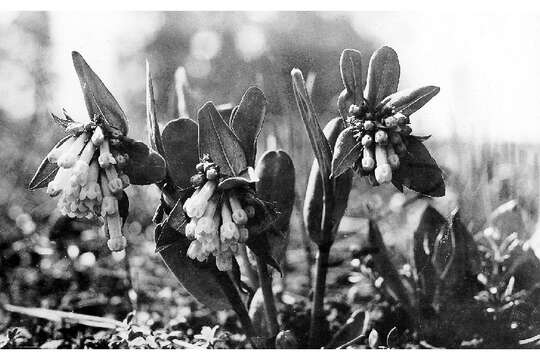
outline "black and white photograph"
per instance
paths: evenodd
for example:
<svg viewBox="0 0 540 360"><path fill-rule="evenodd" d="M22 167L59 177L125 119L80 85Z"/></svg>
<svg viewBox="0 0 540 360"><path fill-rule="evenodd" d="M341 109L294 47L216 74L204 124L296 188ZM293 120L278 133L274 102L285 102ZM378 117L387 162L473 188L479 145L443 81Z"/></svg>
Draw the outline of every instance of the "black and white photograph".
<svg viewBox="0 0 540 360"><path fill-rule="evenodd" d="M0 10L0 357L24 349L39 349L37 356L67 349L125 349L177 350L175 358L192 350L335 349L335 356L367 356L339 350L431 349L540 349L540 28L540 12L477 8L438 12L423 9L379 10L370 8L245 10L238 8L183 9L180 2L173 8L111 10L106 7Z"/></svg>

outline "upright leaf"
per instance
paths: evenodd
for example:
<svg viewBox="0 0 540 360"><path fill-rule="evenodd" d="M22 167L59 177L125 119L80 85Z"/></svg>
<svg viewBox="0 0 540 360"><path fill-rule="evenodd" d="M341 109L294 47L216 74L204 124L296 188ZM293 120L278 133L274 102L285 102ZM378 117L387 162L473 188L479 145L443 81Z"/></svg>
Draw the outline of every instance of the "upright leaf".
<svg viewBox="0 0 540 360"><path fill-rule="evenodd" d="M262 128L265 114L267 101L262 91L256 87L251 87L245 92L237 109L231 115L231 127L239 139L246 156L247 166L254 166L256 154L257 146L256 142Z"/></svg>
<svg viewBox="0 0 540 360"><path fill-rule="evenodd" d="M323 181L321 177L317 161L315 160L312 165L307 185L303 211L306 228L311 239L320 245L322 239L322 227L321 229L323 206ZM339 176L333 179L335 203L332 215L334 221L334 234L336 232L347 205L348 198L352 184L353 172L349 169ZM344 126L341 118L335 118L326 125L323 132L330 146L334 146L339 135L342 131Z"/></svg>
<svg viewBox="0 0 540 360"><path fill-rule="evenodd" d="M80 81L83 92L88 113L92 120L96 115L100 116L113 128L119 131L119 135L126 135L128 131L128 123L127 118L117 101L100 79L89 66L84 59L78 52L74 51L72 55L74 66Z"/></svg>
<svg viewBox="0 0 540 360"><path fill-rule="evenodd" d="M391 47L383 46L374 53L371 58L369 64L365 96L369 105L374 108L385 98L389 95L397 91L400 74L400 67L398 57L396 53Z"/></svg>
<svg viewBox="0 0 540 360"><path fill-rule="evenodd" d="M212 103L208 102L200 109L198 114L199 126L199 156L201 157L205 154L211 155L212 161L218 165L222 174L230 176L236 176L246 169L247 163L244 152L239 140L233 132L224 121Z"/></svg>
<svg viewBox="0 0 540 360"><path fill-rule="evenodd" d="M328 142L325 137L323 132L320 127L318 118L307 91L302 73L299 69L293 69L291 73L293 84L293 88L297 104L303 121L316 159L318 163L321 175L324 180L323 185L324 190L328 185L331 172L332 151Z"/></svg>
<svg viewBox="0 0 540 360"><path fill-rule="evenodd" d="M170 120L163 129L162 136L163 145L167 167L167 171L169 176L177 187L186 188L190 186L190 178L195 172L195 165L199 162L198 147L198 125L192 120L185 118L174 120Z"/></svg>
<svg viewBox="0 0 540 360"><path fill-rule="evenodd" d="M150 70L148 60L146 63L146 101L147 123L147 130L150 147L161 155L165 156L158 122L156 113L156 109L153 86L152 81L152 76Z"/></svg>
<svg viewBox="0 0 540 360"><path fill-rule="evenodd" d="M433 301L437 285L437 275L432 260L433 250L436 238L445 231L448 226L446 219L436 210L432 206L427 206L422 216L418 226L414 234L414 245L413 249L414 257L414 263L418 278L422 295L420 299L420 303L421 307L430 305Z"/></svg>
<svg viewBox="0 0 540 360"><path fill-rule="evenodd" d="M340 64L341 76L346 90L338 97L338 106L341 115L344 120L347 118L349 107L353 104L360 105L364 102L363 95L362 74L361 55L359 51L351 49L346 49L341 53Z"/></svg>
<svg viewBox="0 0 540 360"><path fill-rule="evenodd" d="M368 244L374 249L373 258L375 267L380 276L384 279L384 283L391 293L393 293L405 308L411 315L411 304L406 290L402 282L398 272L391 260L385 245L381 234L376 223L370 219L369 223Z"/></svg>

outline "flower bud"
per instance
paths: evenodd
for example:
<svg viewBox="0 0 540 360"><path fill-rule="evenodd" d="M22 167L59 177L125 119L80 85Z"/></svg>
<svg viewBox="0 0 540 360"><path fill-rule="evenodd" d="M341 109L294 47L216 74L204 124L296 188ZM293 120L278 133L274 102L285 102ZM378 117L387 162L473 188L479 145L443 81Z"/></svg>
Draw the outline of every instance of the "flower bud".
<svg viewBox="0 0 540 360"><path fill-rule="evenodd" d="M202 248L201 244L199 241L195 240L193 240L190 244L187 251L187 256L192 259L194 259L198 258L201 252Z"/></svg>
<svg viewBox="0 0 540 360"><path fill-rule="evenodd" d="M119 154L115 157L116 164L120 167L124 168L127 163L127 157L125 155Z"/></svg>
<svg viewBox="0 0 540 360"><path fill-rule="evenodd" d="M203 173L204 171L204 163L200 162L202 163L198 163L196 166L196 171L200 173Z"/></svg>
<svg viewBox="0 0 540 360"><path fill-rule="evenodd" d="M86 185L88 180L88 176L89 166L87 163L82 160L77 160L74 166L73 165L72 173L75 178L77 183L82 186Z"/></svg>
<svg viewBox="0 0 540 360"><path fill-rule="evenodd" d="M352 104L349 109L349 114L355 116L356 116L360 114L360 107L358 105Z"/></svg>
<svg viewBox="0 0 540 360"><path fill-rule="evenodd" d="M229 198L229 202L231 206L232 212L232 218L235 223L239 225L244 225L247 223L248 217L246 213L243 209L239 201L236 196L232 195Z"/></svg>
<svg viewBox="0 0 540 360"><path fill-rule="evenodd" d="M109 215L116 214L118 211L118 203L116 198L112 196L104 196L103 198L101 207L102 211L102 215Z"/></svg>
<svg viewBox="0 0 540 360"><path fill-rule="evenodd" d="M370 120L363 122L363 126L366 131L373 131L375 129L375 125L373 121L368 121Z"/></svg>
<svg viewBox="0 0 540 360"><path fill-rule="evenodd" d="M401 113L396 113L394 116L397 120L398 125L401 126L405 125L409 123L409 118L403 114Z"/></svg>
<svg viewBox="0 0 540 360"><path fill-rule="evenodd" d="M276 349L294 349L298 348L298 344L297 340L292 331L288 330L284 330L286 331L281 331L277 334L275 342L275 345Z"/></svg>
<svg viewBox="0 0 540 360"><path fill-rule="evenodd" d="M364 147L370 147L372 144L373 140L371 136L367 134L362 137L361 142Z"/></svg>
<svg viewBox="0 0 540 360"><path fill-rule="evenodd" d="M388 136L385 130L378 130L375 134L375 142L378 144L386 144L388 141Z"/></svg>
<svg viewBox="0 0 540 360"><path fill-rule="evenodd" d="M255 207L250 205L245 207L247 208L243 209L245 210L248 217L249 218L253 218L255 215Z"/></svg>
<svg viewBox="0 0 540 360"><path fill-rule="evenodd" d="M190 239L194 239L195 237L195 233L197 224L197 220L193 218L186 224L185 231L185 235Z"/></svg>
<svg viewBox="0 0 540 360"><path fill-rule="evenodd" d="M232 270L232 260L233 254L229 251L225 251L227 252L218 253L216 256L216 265L219 271L228 271Z"/></svg>
<svg viewBox="0 0 540 360"><path fill-rule="evenodd" d="M248 241L249 237L249 233L248 229L244 227L240 227L239 230L239 242L241 243L245 243Z"/></svg>
<svg viewBox="0 0 540 360"><path fill-rule="evenodd" d="M98 158L98 162L101 168L107 168L111 166L116 164L116 160L113 156L110 151L109 142L108 140L104 140L100 146L100 154Z"/></svg>
<svg viewBox="0 0 540 360"><path fill-rule="evenodd" d="M375 166L375 161L373 157L373 154L371 149L367 147L363 147L363 155L361 164L363 170L368 172L373 170Z"/></svg>
<svg viewBox="0 0 540 360"><path fill-rule="evenodd" d="M385 126L390 127L396 127L398 124L398 120L397 118L393 116L389 116L383 120Z"/></svg>
<svg viewBox="0 0 540 360"><path fill-rule="evenodd" d="M190 178L190 180L191 184L195 187L199 187L203 185L204 184L206 180L204 175L199 173L194 175Z"/></svg>
<svg viewBox="0 0 540 360"><path fill-rule="evenodd" d="M387 150L387 154L388 162L390 166L393 170L399 168L400 162L399 157L395 152L393 147L392 144L388 144L386 148Z"/></svg>
<svg viewBox="0 0 540 360"><path fill-rule="evenodd" d="M102 130L100 126L97 126L94 131L91 138L91 142L97 147L98 147L103 143L104 139L104 135Z"/></svg>
<svg viewBox="0 0 540 360"><path fill-rule="evenodd" d="M85 145L88 138L88 134L84 132L79 135L73 142L70 146L58 159L57 163L59 167L66 168L70 168L74 165Z"/></svg>
<svg viewBox="0 0 540 360"><path fill-rule="evenodd" d="M206 178L211 181L213 180L217 180L219 176L219 173L216 167L212 167L206 170Z"/></svg>
<svg viewBox="0 0 540 360"><path fill-rule="evenodd" d="M191 202L189 207L186 212L189 218L195 217L198 218L204 215L210 198L213 195L216 188L216 183L212 181L207 181L201 188L196 198Z"/></svg>

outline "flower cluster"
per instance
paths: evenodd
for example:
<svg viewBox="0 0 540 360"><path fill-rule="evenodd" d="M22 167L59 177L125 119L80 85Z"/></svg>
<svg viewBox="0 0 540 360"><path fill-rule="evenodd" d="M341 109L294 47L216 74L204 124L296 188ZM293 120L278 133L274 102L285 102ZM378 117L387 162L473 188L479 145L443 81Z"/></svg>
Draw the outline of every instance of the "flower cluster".
<svg viewBox="0 0 540 360"><path fill-rule="evenodd" d="M235 190L218 190L218 182L221 176L219 166L212 162L209 156L205 156L202 161L196 166L197 174L191 178L191 182L195 189L194 193L185 202L183 208L190 220L185 229L185 234L191 241L187 254L191 258L202 262L207 260L210 254L215 256L217 268L221 271L228 271L232 269L232 259L238 252L239 244L247 241L250 233L246 227L249 218L255 217L255 207L243 203L241 191Z"/></svg>
<svg viewBox="0 0 540 360"><path fill-rule="evenodd" d="M71 134L63 142L51 150L47 156L48 161L59 166L55 178L47 185L47 193L52 197L59 196L58 206L62 214L72 218L103 219L109 235L108 245L111 251L122 251L126 245L126 240L121 231L122 221L119 211L118 201L121 197L123 190L130 184L129 177L120 170L129 158L127 154L112 155L109 143L119 140L111 138L100 124L93 122L88 124L74 123L66 128L66 132Z"/></svg>
<svg viewBox="0 0 540 360"><path fill-rule="evenodd" d="M400 156L403 156L407 150L403 137L411 134L412 130L409 125L410 121L408 117L392 109L387 109L383 112L370 112L365 104L359 106L354 104L350 106L346 125L352 128L354 138L361 143L363 148L361 160L355 165L362 175L369 175L373 178L380 184L392 182L392 170L398 169L400 164Z"/></svg>

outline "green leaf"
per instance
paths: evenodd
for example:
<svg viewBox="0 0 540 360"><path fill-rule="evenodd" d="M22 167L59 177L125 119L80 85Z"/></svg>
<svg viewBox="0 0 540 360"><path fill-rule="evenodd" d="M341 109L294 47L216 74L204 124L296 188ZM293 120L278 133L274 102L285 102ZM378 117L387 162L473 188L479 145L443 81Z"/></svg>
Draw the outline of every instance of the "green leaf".
<svg viewBox="0 0 540 360"><path fill-rule="evenodd" d="M181 188L186 188L190 186L190 178L195 172L195 167L199 161L198 148L198 125L190 119L184 118L169 121L164 128L162 134L162 138L168 174L175 185Z"/></svg>
<svg viewBox="0 0 540 360"><path fill-rule="evenodd" d="M112 147L113 154L115 152L125 153L130 157L124 170L130 180L131 184L138 185L147 185L157 183L163 180L166 175L166 166L165 161L161 155L147 147L144 143L136 141L123 141L120 145Z"/></svg>
<svg viewBox="0 0 540 360"><path fill-rule="evenodd" d="M318 244L322 243L322 226L323 198L323 182L320 173L317 160L315 160L312 165L308 180L304 202L304 207L303 212L305 225L310 238ZM334 187L334 208L332 214L332 218L334 223L333 232L336 233L340 222L346 208L348 199L352 184L353 172L349 169L340 176L333 179L331 183ZM329 144L334 146L340 133L343 129L344 125L341 118L335 118L326 125L323 132Z"/></svg>
<svg viewBox="0 0 540 360"><path fill-rule="evenodd" d="M156 113L156 106L155 102L153 86L152 81L152 76L150 70L148 60L146 63L146 101L147 123L147 130L150 147L164 157L164 151Z"/></svg>
<svg viewBox="0 0 540 360"><path fill-rule="evenodd" d="M424 145L420 141L410 136L405 139L407 146L407 154L400 158L400 165L398 169L393 172L394 181L424 195L435 197L440 197L445 195L445 185L441 170Z"/></svg>
<svg viewBox="0 0 540 360"><path fill-rule="evenodd" d="M384 280L385 286L389 291L409 312L411 315L411 304L406 290L402 282L398 272L391 260L376 222L370 219L369 221L368 244L375 250L373 254L373 262L378 273Z"/></svg>
<svg viewBox="0 0 540 360"><path fill-rule="evenodd" d="M54 121L63 128L65 129L66 128L70 125L74 123L75 121L69 118L61 118L52 113L50 114Z"/></svg>
<svg viewBox="0 0 540 360"><path fill-rule="evenodd" d="M440 92L440 88L435 86L424 86L422 87L405 89L390 95L381 102L383 105L383 110L387 108L392 109L406 116L410 116L425 105L430 100Z"/></svg>
<svg viewBox="0 0 540 360"><path fill-rule="evenodd" d="M106 87L101 80L89 66L84 59L78 52L74 51L72 55L74 66L80 81L85 100L86 105L89 116L93 120L96 115L103 117L107 124L118 131L121 135L126 135L128 131L128 123L127 118L117 101Z"/></svg>
<svg viewBox="0 0 540 360"><path fill-rule="evenodd" d="M218 184L218 189L222 190L226 190L238 187L246 187L250 185L259 181L259 179L256 175L254 169L251 167L249 167L237 176L233 177L229 177L225 179Z"/></svg>
<svg viewBox="0 0 540 360"><path fill-rule="evenodd" d="M346 49L341 53L340 66L342 80L345 87L345 91L341 93L338 99L338 106L341 115L344 120L347 118L348 110L352 104L360 105L364 101L363 96L362 75L361 54L359 51L351 49Z"/></svg>
<svg viewBox="0 0 540 360"><path fill-rule="evenodd" d="M246 156L247 166L254 166L257 147L257 139L262 129L266 108L267 101L262 91L256 87L250 87L244 94L238 107L231 115L230 126L239 139Z"/></svg>
<svg viewBox="0 0 540 360"><path fill-rule="evenodd" d="M222 289L220 283L223 279L219 271L212 262L213 258L205 262L190 259L186 254L189 247L190 241L182 234L176 231L166 222L162 227L156 228L156 239L157 244L164 243L170 245L163 248L159 253L168 267L173 273L185 289L196 299L213 310L224 310L231 309L231 304Z"/></svg>
<svg viewBox="0 0 540 360"><path fill-rule="evenodd" d="M199 156L201 157L206 154L210 155L213 162L219 166L222 174L229 176L236 176L246 169L247 165L246 158L241 143L234 133L224 121L212 103L208 102L198 111L199 129Z"/></svg>
<svg viewBox="0 0 540 360"><path fill-rule="evenodd" d="M354 129L350 127L342 131L337 138L334 150L332 165L332 177L338 177L346 171L352 168L355 163L362 156L362 143L354 138Z"/></svg>
<svg viewBox="0 0 540 360"><path fill-rule="evenodd" d="M256 174L260 181L256 185L257 194L260 198L275 205L278 216L276 223L276 227L281 231L287 231L288 229L295 196L295 169L291 158L285 151L281 150L275 151L266 151L260 159L256 168Z"/></svg>
<svg viewBox="0 0 540 360"><path fill-rule="evenodd" d="M374 109L385 98L389 95L397 91L400 74L400 67L398 57L396 53L391 47L383 46L374 53L371 58L369 63L365 96L369 105Z"/></svg>
<svg viewBox="0 0 540 360"><path fill-rule="evenodd" d="M421 292L420 303L421 308L431 306L433 302L437 286L437 280L438 276L435 268L432 262L432 258L434 251L434 245L437 237L444 232L448 225L446 219L436 210L431 206L427 206L422 216L418 226L413 236L414 240L413 252L414 256L414 263L418 276L418 280Z"/></svg>
<svg viewBox="0 0 540 360"><path fill-rule="evenodd" d="M308 134L309 139L318 164L321 175L324 180L323 185L323 189L329 186L329 180L331 172L332 152L331 148L323 132L320 127L318 118L308 94L303 76L300 70L295 68L291 73L295 98L303 121Z"/></svg>
<svg viewBox="0 0 540 360"><path fill-rule="evenodd" d="M45 157L39 166L36 172L32 178L28 186L28 190L33 190L45 187L53 180L58 170L58 166L54 163L48 161L47 157ZM53 149L58 147L68 140L72 135L68 135L60 140L53 148Z"/></svg>

